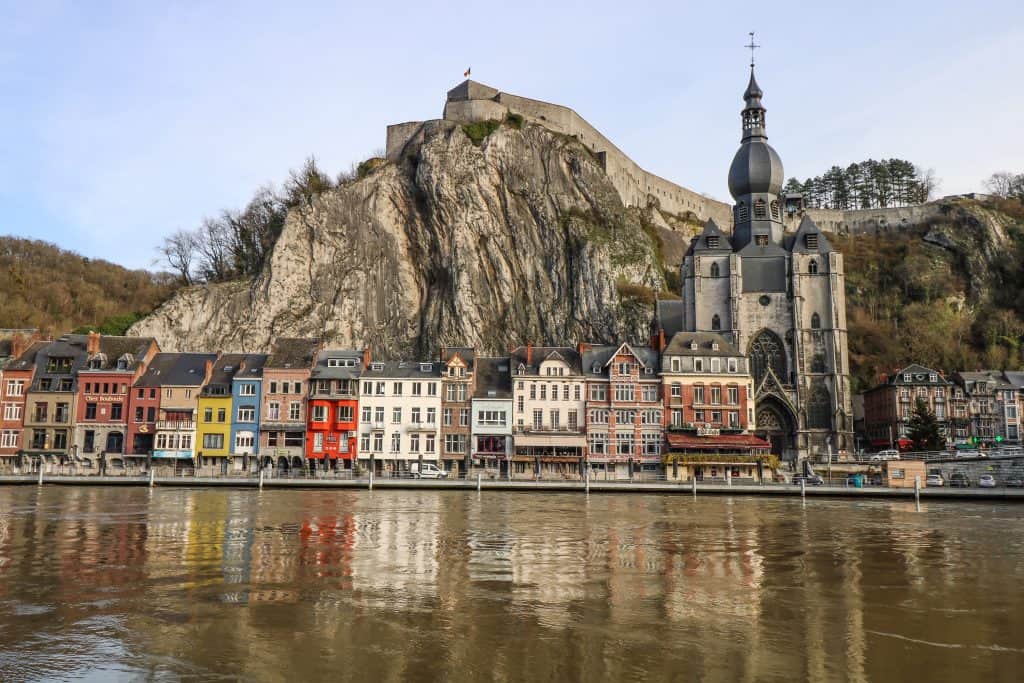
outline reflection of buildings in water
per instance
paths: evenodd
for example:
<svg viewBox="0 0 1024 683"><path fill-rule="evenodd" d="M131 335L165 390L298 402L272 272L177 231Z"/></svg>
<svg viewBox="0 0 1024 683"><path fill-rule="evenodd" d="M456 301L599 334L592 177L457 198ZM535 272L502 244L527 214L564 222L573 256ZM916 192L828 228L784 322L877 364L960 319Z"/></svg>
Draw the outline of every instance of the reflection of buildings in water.
<svg viewBox="0 0 1024 683"><path fill-rule="evenodd" d="M441 507L443 496L425 492L411 500L412 505L407 508L379 508L371 514L356 514L355 519L355 542L351 565L353 590L368 592L368 597L381 599L390 604L422 606L420 599L437 597L439 539L441 532Z"/></svg>
<svg viewBox="0 0 1024 683"><path fill-rule="evenodd" d="M317 578L336 577L342 580L341 585L346 588L351 587L353 549L355 545L356 522L353 514L347 513L339 516L329 514L307 517L303 520L299 533L299 572L304 577L312 576Z"/></svg>

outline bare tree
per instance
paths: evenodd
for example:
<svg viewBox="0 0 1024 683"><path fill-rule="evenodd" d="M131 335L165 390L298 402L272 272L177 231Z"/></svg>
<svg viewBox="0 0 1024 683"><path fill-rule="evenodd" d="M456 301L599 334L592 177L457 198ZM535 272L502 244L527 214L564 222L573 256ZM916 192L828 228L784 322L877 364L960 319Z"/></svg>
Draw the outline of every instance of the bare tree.
<svg viewBox="0 0 1024 683"><path fill-rule="evenodd" d="M159 261L167 265L181 280L184 284L189 285L193 284L192 268L197 246L195 233L180 229L171 235L165 238L163 244L156 248L160 257Z"/></svg>
<svg viewBox="0 0 1024 683"><path fill-rule="evenodd" d="M1000 171L992 174L984 183L989 192L997 196L1004 198L1016 198L1024 200L1024 173L1020 174L1015 174L1004 171Z"/></svg>
<svg viewBox="0 0 1024 683"><path fill-rule="evenodd" d="M929 201L937 192L941 185L941 181L937 176L933 168L923 169L920 167L915 167L915 173L917 177L918 192L917 203L923 203Z"/></svg>

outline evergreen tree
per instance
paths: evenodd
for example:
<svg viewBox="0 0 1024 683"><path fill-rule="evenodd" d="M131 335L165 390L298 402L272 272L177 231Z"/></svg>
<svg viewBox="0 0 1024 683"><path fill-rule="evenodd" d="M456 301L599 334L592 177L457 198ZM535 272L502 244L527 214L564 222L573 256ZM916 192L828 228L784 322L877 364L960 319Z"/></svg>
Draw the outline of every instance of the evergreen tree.
<svg viewBox="0 0 1024 683"><path fill-rule="evenodd" d="M908 436L917 450L932 451L941 450L945 445L945 440L941 433L939 424L934 414L928 407L923 398L917 397L913 413L909 421L909 431Z"/></svg>

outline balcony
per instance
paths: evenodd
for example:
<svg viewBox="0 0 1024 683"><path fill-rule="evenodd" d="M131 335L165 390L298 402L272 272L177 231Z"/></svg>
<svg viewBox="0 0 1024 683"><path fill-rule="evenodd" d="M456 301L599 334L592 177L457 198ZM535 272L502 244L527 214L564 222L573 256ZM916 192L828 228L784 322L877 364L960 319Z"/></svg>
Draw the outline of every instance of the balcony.
<svg viewBox="0 0 1024 683"><path fill-rule="evenodd" d="M195 421L158 421L155 428L159 431L190 431L195 430Z"/></svg>
<svg viewBox="0 0 1024 683"><path fill-rule="evenodd" d="M436 421L417 421L406 423L406 430L411 432L418 431L433 431L437 429L438 425Z"/></svg>

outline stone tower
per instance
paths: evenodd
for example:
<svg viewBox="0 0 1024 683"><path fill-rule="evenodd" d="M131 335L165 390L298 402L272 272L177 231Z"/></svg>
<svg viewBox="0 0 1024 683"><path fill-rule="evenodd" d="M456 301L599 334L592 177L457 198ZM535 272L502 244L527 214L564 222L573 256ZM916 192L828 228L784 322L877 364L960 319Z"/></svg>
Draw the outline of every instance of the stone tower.
<svg viewBox="0 0 1024 683"><path fill-rule="evenodd" d="M732 196L734 229L730 238L711 220L700 235L693 239L682 264L683 329L690 331L719 331L727 336L750 357L755 384L756 432L772 441L773 451L788 460L825 455L829 445L834 453L852 448L852 421L845 300L843 258L809 217L804 216L795 234L785 234L779 194L785 179L781 159L767 141L763 94L752 69L744 100L741 144L732 161L728 181Z"/></svg>

